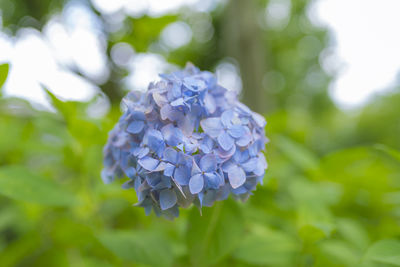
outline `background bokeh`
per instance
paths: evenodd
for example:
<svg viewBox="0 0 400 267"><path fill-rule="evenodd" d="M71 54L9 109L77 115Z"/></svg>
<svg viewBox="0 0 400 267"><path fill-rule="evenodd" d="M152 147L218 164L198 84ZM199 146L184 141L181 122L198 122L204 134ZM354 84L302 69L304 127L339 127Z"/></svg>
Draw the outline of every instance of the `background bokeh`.
<svg viewBox="0 0 400 267"><path fill-rule="evenodd" d="M0 0L0 179L0 266L372 266L400 266L400 100L399 81L392 76L398 71L399 53L394 53L399 35L390 16L396 13L387 0L373 6L371 1L350 1L343 13L330 3L318 7L318 1L298 0L202 0L172 1L150 0ZM266 129L270 142L265 150L269 166L263 183L246 203L238 203L230 199L203 210L202 217L195 208L182 211L179 218L171 221L153 215L146 217L142 209L132 206L137 200L134 190L121 190L122 180L109 186L101 182L102 152L109 131L121 115L120 100L130 90L143 90L161 72L169 72L184 66L188 60L204 70L214 71L222 85L239 93L246 104L266 117L268 124ZM323 13L332 27L346 28L345 34L331 32L318 16ZM337 50L353 62L346 77ZM359 47L347 47L343 37L358 41ZM380 86L386 88L380 94L370 94ZM363 17L372 21L368 26L361 23ZM360 79L351 81L352 72ZM374 38L373 32L385 33Z"/></svg>

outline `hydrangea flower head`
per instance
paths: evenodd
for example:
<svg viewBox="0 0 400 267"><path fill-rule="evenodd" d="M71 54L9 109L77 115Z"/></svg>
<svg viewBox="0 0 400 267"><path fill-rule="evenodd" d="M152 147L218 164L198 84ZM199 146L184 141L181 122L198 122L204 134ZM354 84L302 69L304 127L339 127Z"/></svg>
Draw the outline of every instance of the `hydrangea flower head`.
<svg viewBox="0 0 400 267"><path fill-rule="evenodd" d="M104 149L104 168L102 172L103 182L108 183L125 176L130 179L123 184L123 188L134 188L138 198L138 206L144 207L146 214L151 212L171 218L179 216L179 207L185 208L193 204L199 207L212 206L215 201L225 199L230 195L243 200L247 199L258 183L262 183L267 164L262 151L267 140L264 130L266 123L262 116L252 111L246 106L238 101L236 94L218 85L214 75L206 71L202 72L192 65L188 65L184 70L161 76L161 81L150 84L147 91L143 93L132 91L123 100L125 110L115 128L110 132L108 141Z"/></svg>

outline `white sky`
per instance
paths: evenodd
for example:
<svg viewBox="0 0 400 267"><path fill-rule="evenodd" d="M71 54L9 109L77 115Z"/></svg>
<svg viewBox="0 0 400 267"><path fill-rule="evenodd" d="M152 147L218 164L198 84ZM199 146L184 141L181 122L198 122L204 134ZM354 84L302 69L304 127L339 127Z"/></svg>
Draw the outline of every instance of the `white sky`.
<svg viewBox="0 0 400 267"><path fill-rule="evenodd" d="M105 40L98 28L98 23L91 13L82 5L71 4L64 9L63 13L53 18L47 25L41 35L38 31L24 29L19 32L16 38L12 39L0 33L0 62L12 62L12 69L5 88L6 94L20 96L48 106L39 84L43 84L63 99L88 100L98 91L97 85L89 82L70 72L68 68L77 69L99 84L105 81L108 76L105 54ZM310 6L309 15L313 22L330 28L333 35L334 45L324 52L321 63L327 72L335 72L337 79L331 84L330 95L340 107L346 108L359 106L366 102L374 93L379 92L393 85L400 69L400 33L398 29L400 25L400 0L317 0ZM219 0L101 0L91 0L98 10L105 13L111 13L117 10L123 10L130 15L139 16L144 13L155 17L177 9L184 4L190 4L193 8L204 11L212 9ZM133 55L131 61L125 64L133 73L124 81L130 86L144 87L150 81L157 78L157 73L171 67L162 56L147 53ZM161 40L171 49L184 45L192 39L192 31L187 24L179 22L170 26L163 32ZM283 2L290 7L290 0L280 2L275 0L269 11L285 16L284 8L278 13ZM221 63L221 68L217 68L218 72L224 74L221 79L229 84L230 75L225 75L229 68L222 68L226 63Z"/></svg>
<svg viewBox="0 0 400 267"><path fill-rule="evenodd" d="M393 86L400 72L400 0L318 0L311 10L311 17L314 21L332 29L336 46L333 49L333 55L329 56L326 65L329 72L330 65L340 65L339 71L336 80L332 83L330 93L334 100L342 107L346 108L360 105L377 93Z"/></svg>

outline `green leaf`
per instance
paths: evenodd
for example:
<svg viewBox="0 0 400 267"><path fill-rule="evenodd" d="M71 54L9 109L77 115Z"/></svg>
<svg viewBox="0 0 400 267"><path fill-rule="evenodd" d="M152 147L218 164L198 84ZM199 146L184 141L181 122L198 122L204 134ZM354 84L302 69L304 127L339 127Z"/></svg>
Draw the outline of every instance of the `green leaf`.
<svg viewBox="0 0 400 267"><path fill-rule="evenodd" d="M316 242L324 238L330 237L335 229L334 219L329 210L325 207L315 205L317 206L300 206L298 210L298 222L299 234L302 239L310 243Z"/></svg>
<svg viewBox="0 0 400 267"><path fill-rule="evenodd" d="M339 150L324 157L321 162L321 168L324 179L328 180L341 185L343 189L342 203L356 203L363 205L368 206L370 211L370 215L374 217L373 212L384 212L385 207L389 208L385 202L385 195L389 192L398 191L397 180L399 169L398 165L390 161L386 155L378 153L369 147L356 147L348 149Z"/></svg>
<svg viewBox="0 0 400 267"><path fill-rule="evenodd" d="M346 242L341 240L329 239L322 242L318 244L318 248L320 251L321 256L327 259L328 263L337 263L337 266L358 266L357 264L360 258L360 253ZM329 265L324 265L327 266Z"/></svg>
<svg viewBox="0 0 400 267"><path fill-rule="evenodd" d="M355 220L347 219L341 219L337 220L337 229L341 236L349 242L356 247L361 250L364 250L368 245L370 241L369 240L368 234L366 230L364 229L363 225L359 222Z"/></svg>
<svg viewBox="0 0 400 267"><path fill-rule="evenodd" d="M8 245L8 246L1 251L0 256L1 267L8 267L21 266L20 262L28 255L34 254L41 246L41 241L42 239L38 231L33 231L24 235Z"/></svg>
<svg viewBox="0 0 400 267"><path fill-rule="evenodd" d="M76 204L76 200L73 195L66 191L60 186L53 182L45 179L31 172L23 166L6 166L0 168L0 194L13 199L34 203L53 206L67 206Z"/></svg>
<svg viewBox="0 0 400 267"><path fill-rule="evenodd" d="M8 76L9 70L9 64L1 64L0 67L0 90L4 84L5 83ZM1 94L1 89L0 92Z"/></svg>
<svg viewBox="0 0 400 267"><path fill-rule="evenodd" d="M275 138L276 145L287 158L300 168L306 170L314 170L318 168L319 161L317 157L313 153L303 146L286 137L282 136L278 136Z"/></svg>
<svg viewBox="0 0 400 267"><path fill-rule="evenodd" d="M76 119L77 108L73 101L66 102L61 100L54 94L46 88L42 86L47 95L48 95L50 102L54 107L57 110L61 113L66 120L70 118Z"/></svg>
<svg viewBox="0 0 400 267"><path fill-rule="evenodd" d="M132 33L126 36L121 40L130 43L134 47L136 51L141 52L145 52L152 43L158 40L161 32L167 25L177 20L177 15L168 15L164 16L155 18L155 17L144 16L138 19L134 18L130 19L131 25L127 24L132 28Z"/></svg>
<svg viewBox="0 0 400 267"><path fill-rule="evenodd" d="M375 145L374 148L378 151L383 152L388 155L390 156L394 159L400 162L400 151L394 149L384 145L380 144L379 145Z"/></svg>
<svg viewBox="0 0 400 267"><path fill-rule="evenodd" d="M189 256L193 266L206 266L212 264L214 264L234 250L237 246L242 238L243 228L243 218L240 210L236 203L230 199L223 202L217 202L213 208L204 208L201 216L198 210L192 209L189 216L187 236L187 244L189 251Z"/></svg>
<svg viewBox="0 0 400 267"><path fill-rule="evenodd" d="M170 245L163 237L153 232L147 232L143 231L139 232L125 231L108 231L99 235L99 239L102 244L119 258L128 261L139 264L146 264L152 266L171 266L174 258Z"/></svg>
<svg viewBox="0 0 400 267"><path fill-rule="evenodd" d="M294 260L296 255L300 249L299 243L291 236L283 232L274 230L265 229L262 231L258 231L248 235L240 242L240 245L233 255L233 257L247 263L265 266L265 265L276 266L294 266Z"/></svg>
<svg viewBox="0 0 400 267"><path fill-rule="evenodd" d="M313 243L331 235L335 228L334 219L329 209L329 205L337 203L340 198L340 190L334 186L334 184L317 183L306 180L299 177L289 185L289 192L292 197L295 204L297 215L297 223L300 237L301 237L308 242Z"/></svg>
<svg viewBox="0 0 400 267"><path fill-rule="evenodd" d="M386 239L387 240L382 240L375 243L368 249L364 256L364 261L368 263L374 263L391 264L394 266L400 266L400 240Z"/></svg>

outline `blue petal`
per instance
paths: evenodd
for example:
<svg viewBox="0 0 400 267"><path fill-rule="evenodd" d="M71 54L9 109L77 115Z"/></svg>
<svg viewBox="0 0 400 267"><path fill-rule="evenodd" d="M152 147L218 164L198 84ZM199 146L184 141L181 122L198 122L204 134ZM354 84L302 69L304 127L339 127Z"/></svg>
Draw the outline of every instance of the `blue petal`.
<svg viewBox="0 0 400 267"><path fill-rule="evenodd" d="M169 91L172 95L173 98L177 98L182 95L181 89L181 85L183 85L179 82L180 83L174 83L170 91Z"/></svg>
<svg viewBox="0 0 400 267"><path fill-rule="evenodd" d="M146 216L149 216L151 212L152 208L152 206L150 205L145 205L144 207Z"/></svg>
<svg viewBox="0 0 400 267"><path fill-rule="evenodd" d="M247 161L241 164L241 165L245 172L253 172L257 167L258 162L258 158L252 158Z"/></svg>
<svg viewBox="0 0 400 267"><path fill-rule="evenodd" d="M224 185L218 189L217 193L216 200L223 200L227 199L230 193L230 187L226 184Z"/></svg>
<svg viewBox="0 0 400 267"><path fill-rule="evenodd" d="M218 174L214 173L205 173L204 175L206 179L207 183L207 187L214 189L218 189L220 184L220 178Z"/></svg>
<svg viewBox="0 0 400 267"><path fill-rule="evenodd" d="M193 161L191 172L191 175L194 176L194 175L202 172L201 170L195 161Z"/></svg>
<svg viewBox="0 0 400 267"><path fill-rule="evenodd" d="M200 169L204 172L211 172L215 171L217 167L217 163L215 155L211 154L206 154L208 155L203 156L200 161L199 164Z"/></svg>
<svg viewBox="0 0 400 267"><path fill-rule="evenodd" d="M232 124L232 120L234 116L234 114L232 110L227 110L223 112L221 116L221 120L222 124L226 127L230 127Z"/></svg>
<svg viewBox="0 0 400 267"><path fill-rule="evenodd" d="M233 189L235 189L243 185L246 180L246 176L245 173L241 167L235 166L228 171L228 175L229 181Z"/></svg>
<svg viewBox="0 0 400 267"><path fill-rule="evenodd" d="M166 120L168 119L172 121L176 121L181 117L181 113L176 110L174 110L171 106L167 104L168 105L164 105L160 110L160 115L162 120Z"/></svg>
<svg viewBox="0 0 400 267"><path fill-rule="evenodd" d="M239 110L240 110L242 114L246 115L250 115L252 112L247 106L242 103L238 102L236 104L237 108L239 108Z"/></svg>
<svg viewBox="0 0 400 267"><path fill-rule="evenodd" d="M177 200L176 194L175 194L173 190L167 189L165 189L160 192L159 201L160 199L160 206L163 211L172 207L176 204Z"/></svg>
<svg viewBox="0 0 400 267"><path fill-rule="evenodd" d="M204 105L209 114L211 114L215 112L216 108L216 104L214 99L211 94L207 93L206 93L204 97Z"/></svg>
<svg viewBox="0 0 400 267"><path fill-rule="evenodd" d="M140 133L143 129L145 124L144 123L143 121L132 121L134 122L130 123L126 130L127 130L127 132L134 134Z"/></svg>
<svg viewBox="0 0 400 267"><path fill-rule="evenodd" d="M245 128L241 125L233 125L229 127L228 132L232 137L237 138L241 137L242 136L246 133Z"/></svg>
<svg viewBox="0 0 400 267"><path fill-rule="evenodd" d="M136 148L133 153L138 158L142 158L147 155L150 151L148 147L138 147L140 148Z"/></svg>
<svg viewBox="0 0 400 267"><path fill-rule="evenodd" d="M217 192L214 190L209 190L204 193L202 201L202 205L207 207L211 207L215 201L217 197Z"/></svg>
<svg viewBox="0 0 400 267"><path fill-rule="evenodd" d="M210 118L204 119L200 121L200 124L204 132L206 133L213 138L215 138L219 135L223 128L219 118L213 117L215 118Z"/></svg>
<svg viewBox="0 0 400 267"><path fill-rule="evenodd" d="M162 163L161 161L158 165L153 171L158 172L158 171L162 171L169 165L171 164L163 162Z"/></svg>
<svg viewBox="0 0 400 267"><path fill-rule="evenodd" d="M138 160L139 165L143 167L145 169L149 171L152 171L156 169L159 164L159 161L153 158L147 156L143 158Z"/></svg>
<svg viewBox="0 0 400 267"><path fill-rule="evenodd" d="M173 165L169 163L167 163L164 169L164 174L165 176L169 176L169 177L173 175L174 172L176 167Z"/></svg>
<svg viewBox="0 0 400 267"><path fill-rule="evenodd" d="M204 90L206 88L206 84L203 80L190 77L186 77L185 79L184 77L184 84L189 90L196 91Z"/></svg>
<svg viewBox="0 0 400 267"><path fill-rule="evenodd" d="M179 98L177 99L172 102L171 101L171 106L176 107L176 106L180 106L184 105L185 102L183 98Z"/></svg>
<svg viewBox="0 0 400 267"><path fill-rule="evenodd" d="M234 140L228 133L224 132L222 132L218 137L218 142L222 149L226 150L224 151L229 151L234 145Z"/></svg>
<svg viewBox="0 0 400 267"><path fill-rule="evenodd" d="M182 143L176 146L178 150L179 149L180 151L184 151L184 144Z"/></svg>
<svg viewBox="0 0 400 267"><path fill-rule="evenodd" d="M180 185L188 185L191 173L190 172L190 168L183 166L179 166L179 167L175 169L174 178Z"/></svg>
<svg viewBox="0 0 400 267"><path fill-rule="evenodd" d="M238 150L237 150L233 156L234 161L237 163L242 163L248 160L249 158L249 154L247 150L242 150L244 151Z"/></svg>
<svg viewBox="0 0 400 267"><path fill-rule="evenodd" d="M239 195L247 193L248 191L245 186L240 186L240 187L233 189L232 192L233 193L236 195Z"/></svg>
<svg viewBox="0 0 400 267"><path fill-rule="evenodd" d="M125 189L129 189L134 187L134 180L130 180L126 181L123 185L122 183L122 188Z"/></svg>
<svg viewBox="0 0 400 267"><path fill-rule="evenodd" d="M174 149L170 147L168 147L164 150L163 154L163 158L164 160L174 164L176 164L178 160L178 152Z"/></svg>
<svg viewBox="0 0 400 267"><path fill-rule="evenodd" d="M256 123L259 127L264 128L266 124L266 122L264 118L259 114L254 112L252 112L252 117Z"/></svg>
<svg viewBox="0 0 400 267"><path fill-rule="evenodd" d="M236 144L239 146L244 147L246 146L251 142L252 138L251 134L250 133L246 133L237 140L236 139Z"/></svg>
<svg viewBox="0 0 400 267"><path fill-rule="evenodd" d="M163 138L163 137L160 131L152 129L147 132L147 142L148 146L151 150L155 152L160 156L160 155L163 150L165 146L165 144Z"/></svg>
<svg viewBox="0 0 400 267"><path fill-rule="evenodd" d="M190 169L192 166L192 161L193 163L192 156L184 154L185 153L179 153L179 158L178 163L183 166L188 167Z"/></svg>
<svg viewBox="0 0 400 267"><path fill-rule="evenodd" d="M201 141L200 146L199 148L206 154L211 153L214 145L213 139L208 136L204 136L206 137Z"/></svg>
<svg viewBox="0 0 400 267"><path fill-rule="evenodd" d="M180 143L181 143L184 136L182 132L179 128L174 127L173 124L168 124L161 129L161 131L167 144L171 146L176 146Z"/></svg>
<svg viewBox="0 0 400 267"><path fill-rule="evenodd" d="M233 170L236 170L232 168L235 168L237 164L232 160L230 160L222 164L222 170L227 173L231 170L235 171Z"/></svg>
<svg viewBox="0 0 400 267"><path fill-rule="evenodd" d="M161 177L158 173L154 173L152 174L156 174L158 175L149 175L146 177L146 181L149 186L154 189L160 182L161 184Z"/></svg>
<svg viewBox="0 0 400 267"><path fill-rule="evenodd" d="M136 169L133 167L129 167L123 171L125 172L125 173L127 177L131 178L131 179L135 178L137 173L136 174Z"/></svg>
<svg viewBox="0 0 400 267"><path fill-rule="evenodd" d="M263 176L265 172L265 170L268 166L268 165L263 154L259 153L262 155L259 155L256 168L255 168L253 172L258 176Z"/></svg>
<svg viewBox="0 0 400 267"><path fill-rule="evenodd" d="M153 93L152 95L155 102L159 107L163 107L164 105L168 103L168 101L165 95L163 95L157 92Z"/></svg>
<svg viewBox="0 0 400 267"><path fill-rule="evenodd" d="M101 173L101 177L104 183L107 184L111 183L114 179L114 174L110 171L103 169Z"/></svg>
<svg viewBox="0 0 400 267"><path fill-rule="evenodd" d="M193 119L188 116L181 116L181 118L176 122L178 122L178 126L182 131L184 133L188 136L189 136L193 133L195 125L195 123L194 119Z"/></svg>
<svg viewBox="0 0 400 267"><path fill-rule="evenodd" d="M232 148L228 151L223 150L222 148L218 148L216 151L216 154L219 155L217 156L223 160L221 161L224 161L228 159L233 155L234 155L234 154L236 150L236 146L232 146Z"/></svg>
<svg viewBox="0 0 400 267"><path fill-rule="evenodd" d="M136 111L136 110L132 112L132 118L135 120L145 121L146 119L145 115L143 112L139 111Z"/></svg>
<svg viewBox="0 0 400 267"><path fill-rule="evenodd" d="M195 174L197 175L192 176L189 182L189 188L191 193L193 194L197 194L202 191L202 190L204 186L204 182L203 175L199 174Z"/></svg>

